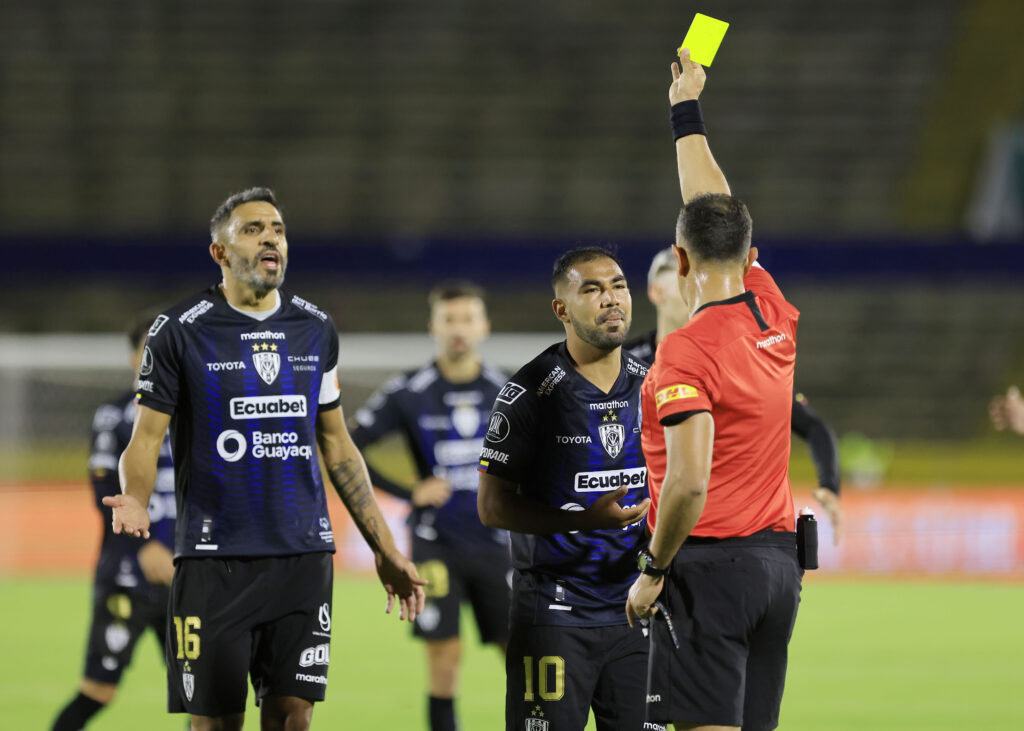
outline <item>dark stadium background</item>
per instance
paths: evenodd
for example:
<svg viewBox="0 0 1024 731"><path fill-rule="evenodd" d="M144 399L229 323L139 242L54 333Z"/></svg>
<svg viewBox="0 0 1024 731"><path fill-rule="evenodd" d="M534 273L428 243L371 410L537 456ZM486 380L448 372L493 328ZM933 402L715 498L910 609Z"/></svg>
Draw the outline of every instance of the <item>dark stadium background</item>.
<svg viewBox="0 0 1024 731"><path fill-rule="evenodd" d="M109 348L132 314L206 287L218 277L206 252L208 216L227 193L256 184L273 186L282 202L291 246L287 287L331 312L345 337L418 333L425 327L425 292L441 278L468 277L488 286L494 332L558 336L547 281L552 260L569 246L598 243L618 248L633 286L635 333L654 327L644 283L651 255L671 241L679 200L667 116L668 65L695 11L732 23L702 96L712 147L736 194L749 204L763 261L801 312L797 384L841 436L848 524L844 550L824 556L825 575L986 581L1019 591L1024 559L1024 437L995 433L986 415L989 399L1024 376L1024 4L1013 0L859 0L843 3L797 0L479 2L199 0L6 0L0 7L0 389L0 513L5 515L0 581L22 582L43 573L85 581L78 544L50 552L23 520L32 499L68 509L65 526L81 518L91 547L95 518L84 498L85 442L91 410L130 379ZM350 413L398 364L385 357L344 374L345 406ZM805 494L814 477L804 446L795 444L792 475Z"/></svg>

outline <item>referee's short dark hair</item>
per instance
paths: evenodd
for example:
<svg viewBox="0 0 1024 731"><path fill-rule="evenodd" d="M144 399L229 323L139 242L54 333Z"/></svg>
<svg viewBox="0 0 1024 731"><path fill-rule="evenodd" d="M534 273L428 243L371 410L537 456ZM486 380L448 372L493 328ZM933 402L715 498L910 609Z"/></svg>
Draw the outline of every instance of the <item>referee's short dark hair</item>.
<svg viewBox="0 0 1024 731"><path fill-rule="evenodd" d="M608 258L615 262L621 269L622 265L616 254L612 250L598 246L586 246L573 249L560 256L554 263L551 279L552 288L557 288L558 284L566 278L569 269L579 264L601 258Z"/></svg>
<svg viewBox="0 0 1024 731"><path fill-rule="evenodd" d="M229 219L233 210L239 206L249 202L258 201L268 202L280 211L275 194L270 188L257 186L231 195L217 208L210 220L210 230L211 240L216 240L219 227Z"/></svg>
<svg viewBox="0 0 1024 731"><path fill-rule="evenodd" d="M687 252L700 261L737 261L745 258L750 247L752 223L747 207L741 200L730 195L720 194L704 194L689 201L681 210L677 221L676 232L677 245L684 245Z"/></svg>
<svg viewBox="0 0 1024 731"><path fill-rule="evenodd" d="M461 298L479 298L482 302L486 300L485 289L468 280L445 280L438 284L430 290L427 298L428 304L432 308L440 302Z"/></svg>

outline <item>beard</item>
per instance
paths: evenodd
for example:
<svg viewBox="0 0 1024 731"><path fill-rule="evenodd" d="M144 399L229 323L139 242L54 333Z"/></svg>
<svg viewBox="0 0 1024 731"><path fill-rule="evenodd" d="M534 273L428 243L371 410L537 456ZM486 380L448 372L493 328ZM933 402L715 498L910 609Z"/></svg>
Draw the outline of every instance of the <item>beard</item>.
<svg viewBox="0 0 1024 731"><path fill-rule="evenodd" d="M624 316L619 330L615 332L608 332L600 327L610 313L605 313L599 316L592 326L574 318L570 320L574 331L581 340L598 349L610 351L622 345L626 339L631 321L624 311L616 310Z"/></svg>
<svg viewBox="0 0 1024 731"><path fill-rule="evenodd" d="M256 295L261 298L283 285L287 262L282 252L277 251L280 259L280 269L276 272L262 273L259 268L259 258L267 252L265 248L256 254L252 260L248 260L228 249L227 256L231 273L236 279L253 290Z"/></svg>

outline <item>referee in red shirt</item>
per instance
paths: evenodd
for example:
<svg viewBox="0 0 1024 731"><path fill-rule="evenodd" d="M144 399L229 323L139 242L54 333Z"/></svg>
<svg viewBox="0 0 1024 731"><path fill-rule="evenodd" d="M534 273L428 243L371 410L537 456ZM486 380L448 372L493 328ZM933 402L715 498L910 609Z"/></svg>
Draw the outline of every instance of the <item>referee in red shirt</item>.
<svg viewBox="0 0 1024 731"><path fill-rule="evenodd" d="M688 324L664 338L642 389L642 437L652 501L647 520L654 537L639 559L642 572L631 589L626 609L629 620L651 617L651 647L648 678L648 721L674 724L677 729L742 728L747 731L777 728L788 655L787 651L799 603L802 573L797 556L793 502L788 475L797 309L787 302L770 275L756 264L757 249L751 247L751 220L745 205L733 196L709 149L697 99L706 81L704 71L685 51L674 65L670 99L683 202L676 233L679 286L692 315Z"/></svg>

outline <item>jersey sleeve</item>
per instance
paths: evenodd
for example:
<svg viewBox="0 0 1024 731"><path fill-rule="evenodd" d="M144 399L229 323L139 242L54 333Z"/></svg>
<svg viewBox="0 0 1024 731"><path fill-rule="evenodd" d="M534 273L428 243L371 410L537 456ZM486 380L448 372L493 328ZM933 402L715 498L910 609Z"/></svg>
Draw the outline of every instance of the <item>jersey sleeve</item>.
<svg viewBox="0 0 1024 731"><path fill-rule="evenodd" d="M119 427L122 421L122 409L108 403L98 408L94 415L91 432L89 467L90 481L93 488L96 505L105 517L109 517L110 509L102 505L101 498L121 494L118 472L118 462L125 445L119 431Z"/></svg>
<svg viewBox="0 0 1024 731"><path fill-rule="evenodd" d="M652 382L655 407L658 421L665 427L677 424L690 414L703 411L711 411L713 380L707 370L707 358L695 343L685 336L672 334L663 341L659 348L656 366L648 376Z"/></svg>
<svg viewBox="0 0 1024 731"><path fill-rule="evenodd" d="M336 408L341 405L341 394L338 376L339 342L337 331L332 319L328 317L325 324L327 328L325 362L325 366L318 398L319 411L327 411Z"/></svg>
<svg viewBox="0 0 1024 731"><path fill-rule="evenodd" d="M490 416L478 467L479 471L518 483L524 482L532 469L535 459L535 444L533 438L540 408L540 401L534 390L519 383L524 380L519 373L515 378L520 379L507 381L496 397Z"/></svg>
<svg viewBox="0 0 1024 731"><path fill-rule="evenodd" d="M838 495L840 488L840 470L838 444L835 433L831 426L810 407L807 398L797 392L794 396L792 415L792 432L807 442L820 486Z"/></svg>
<svg viewBox="0 0 1024 731"><path fill-rule="evenodd" d="M402 414L398 397L400 391L406 382L406 377L401 375L393 378L371 395L364 405L356 413L354 419L355 425L351 432L353 440L360 449L379 440L388 434L399 430L402 424Z"/></svg>
<svg viewBox="0 0 1024 731"><path fill-rule="evenodd" d="M139 372L137 401L140 404L169 415L175 412L182 379L183 340L180 331L175 327L176 323L165 315L161 314L155 320L149 331Z"/></svg>

